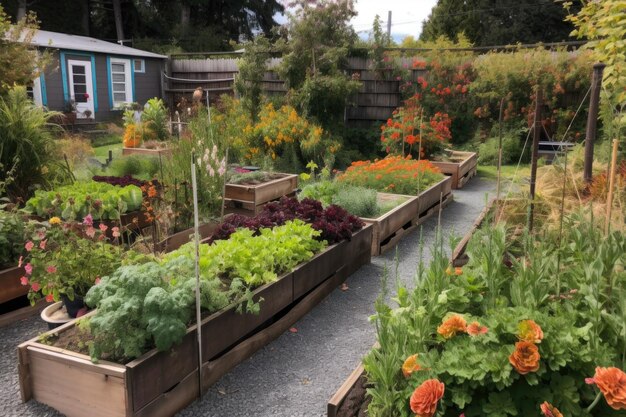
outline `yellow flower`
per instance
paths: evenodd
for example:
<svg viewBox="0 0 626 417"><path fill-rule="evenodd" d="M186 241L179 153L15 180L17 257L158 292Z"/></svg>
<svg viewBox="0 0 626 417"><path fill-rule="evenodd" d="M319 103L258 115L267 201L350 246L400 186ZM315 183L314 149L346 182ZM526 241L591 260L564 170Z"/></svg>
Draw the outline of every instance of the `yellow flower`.
<svg viewBox="0 0 626 417"><path fill-rule="evenodd" d="M61 219L58 217L55 216L49 219L49 224L52 225L56 225L61 223Z"/></svg>

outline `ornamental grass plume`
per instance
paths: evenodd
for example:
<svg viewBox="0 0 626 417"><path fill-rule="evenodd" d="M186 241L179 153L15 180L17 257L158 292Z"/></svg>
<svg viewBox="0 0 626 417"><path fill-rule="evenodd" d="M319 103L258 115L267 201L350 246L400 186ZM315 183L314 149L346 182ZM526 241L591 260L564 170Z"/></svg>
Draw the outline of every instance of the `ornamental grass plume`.
<svg viewBox="0 0 626 417"><path fill-rule="evenodd" d="M626 373L619 369L614 367L605 368L603 367L597 367L593 378L589 378L585 381L589 384L596 384L604 396L609 406L616 410L626 409Z"/></svg>
<svg viewBox="0 0 626 417"><path fill-rule="evenodd" d="M563 414L555 407L547 402L545 402L540 405L540 409L544 415L546 417L563 417Z"/></svg>
<svg viewBox="0 0 626 417"><path fill-rule="evenodd" d="M519 323L518 328L518 332L517 336L519 340L529 342L535 344L541 343L543 336L543 332L541 328L537 323L532 320L524 320Z"/></svg>
<svg viewBox="0 0 626 417"><path fill-rule="evenodd" d="M445 385L437 379L429 379L424 382L418 387L414 391L410 398L410 407L417 417L431 417L435 414L439 400L443 397L445 389Z"/></svg>
<svg viewBox="0 0 626 417"><path fill-rule="evenodd" d="M406 378L410 377L412 373L418 371L422 369L420 365L417 361L418 356L419 355L416 354L409 356L404 362L402 366L402 371L405 378Z"/></svg>
<svg viewBox="0 0 626 417"><path fill-rule="evenodd" d="M524 375L532 372L536 372L539 368L540 355L537 346L531 342L523 341L515 343L515 349L509 357L509 361L513 367L517 370L519 374Z"/></svg>
<svg viewBox="0 0 626 417"><path fill-rule="evenodd" d="M437 328L437 333L445 339L450 339L458 333L465 333L467 330L467 326L466 321L461 315L455 314L443 321L443 323Z"/></svg>

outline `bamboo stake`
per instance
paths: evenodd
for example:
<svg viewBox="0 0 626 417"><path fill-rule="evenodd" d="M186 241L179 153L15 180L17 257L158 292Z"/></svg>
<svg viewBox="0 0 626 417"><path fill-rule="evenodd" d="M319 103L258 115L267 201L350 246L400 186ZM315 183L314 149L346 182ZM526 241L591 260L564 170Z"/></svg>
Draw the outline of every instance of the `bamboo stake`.
<svg viewBox="0 0 626 417"><path fill-rule="evenodd" d="M499 122L499 141L498 150L497 173L497 180L496 195L496 199L499 200L500 198L501 176L502 154L502 125L503 111L504 97L500 101Z"/></svg>
<svg viewBox="0 0 626 417"><path fill-rule="evenodd" d="M614 181L615 183L616 168L618 148L618 139L614 139L613 142L611 163L608 195L607 200L607 213L605 223L605 235L608 235L610 226L613 199Z"/></svg>
<svg viewBox="0 0 626 417"><path fill-rule="evenodd" d="M538 150L541 133L541 111L543 103L542 98L542 92L541 87L537 86L535 111L533 133L533 141L531 157L531 168L530 191L530 203L528 213L528 226L529 232L532 232L534 224L534 206L536 182L537 168Z"/></svg>
<svg viewBox="0 0 626 417"><path fill-rule="evenodd" d="M195 291L197 336L198 350L198 380L199 398L202 399L202 349L201 326L201 312L199 262L199 247L200 243L199 232L199 217L196 175L196 170L195 155L192 153L191 168L192 186L194 210L194 232L195 254L195 267L196 287Z"/></svg>

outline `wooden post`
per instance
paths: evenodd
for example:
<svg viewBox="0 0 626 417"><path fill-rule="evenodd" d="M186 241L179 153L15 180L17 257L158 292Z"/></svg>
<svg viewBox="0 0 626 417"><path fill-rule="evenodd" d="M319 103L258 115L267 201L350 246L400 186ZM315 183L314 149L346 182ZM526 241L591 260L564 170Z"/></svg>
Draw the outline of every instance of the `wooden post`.
<svg viewBox="0 0 626 417"><path fill-rule="evenodd" d="M584 180L588 185L592 180L592 171L594 146L597 130L597 122L599 110L599 99L602 82L603 70L605 67L605 63L596 63L593 67L590 102L587 121L585 142L584 163Z"/></svg>
<svg viewBox="0 0 626 417"><path fill-rule="evenodd" d="M500 195L501 175L502 153L502 123L503 113L504 97L503 97L500 104L499 119L499 141L498 150L497 173L497 178L496 197L499 201Z"/></svg>
<svg viewBox="0 0 626 417"><path fill-rule="evenodd" d="M390 46L391 44L391 37L392 15L392 11L390 10L388 12L387 31L388 42Z"/></svg>
<svg viewBox="0 0 626 417"><path fill-rule="evenodd" d="M541 112L542 104L542 92L541 87L537 86L536 98L535 115L533 130L533 140L531 156L531 168L530 191L530 203L528 217L528 224L529 232L532 232L534 221L534 205L536 182L539 141L542 129L541 120L542 116Z"/></svg>
<svg viewBox="0 0 626 417"><path fill-rule="evenodd" d="M617 159L618 147L618 139L614 139L613 142L611 164L610 168L609 187L607 201L607 211L605 223L605 234L609 233L612 209L614 184L615 180Z"/></svg>

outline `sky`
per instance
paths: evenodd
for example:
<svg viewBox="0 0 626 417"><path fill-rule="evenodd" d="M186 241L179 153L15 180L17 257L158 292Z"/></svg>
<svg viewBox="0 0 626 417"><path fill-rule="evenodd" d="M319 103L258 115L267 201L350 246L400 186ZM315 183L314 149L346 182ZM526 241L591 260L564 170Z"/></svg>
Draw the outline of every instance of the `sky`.
<svg viewBox="0 0 626 417"><path fill-rule="evenodd" d="M396 42L401 41L405 36L410 35L417 38L421 32L422 22L426 19L437 2L437 0L389 0L385 1L377 0L355 0L355 6L358 14L351 22L354 28L359 34L361 38L367 39L375 17L378 14L383 22L383 28L386 32L388 11L392 10L392 25L391 32L392 36ZM276 16L277 22L282 23L286 20L283 16Z"/></svg>

